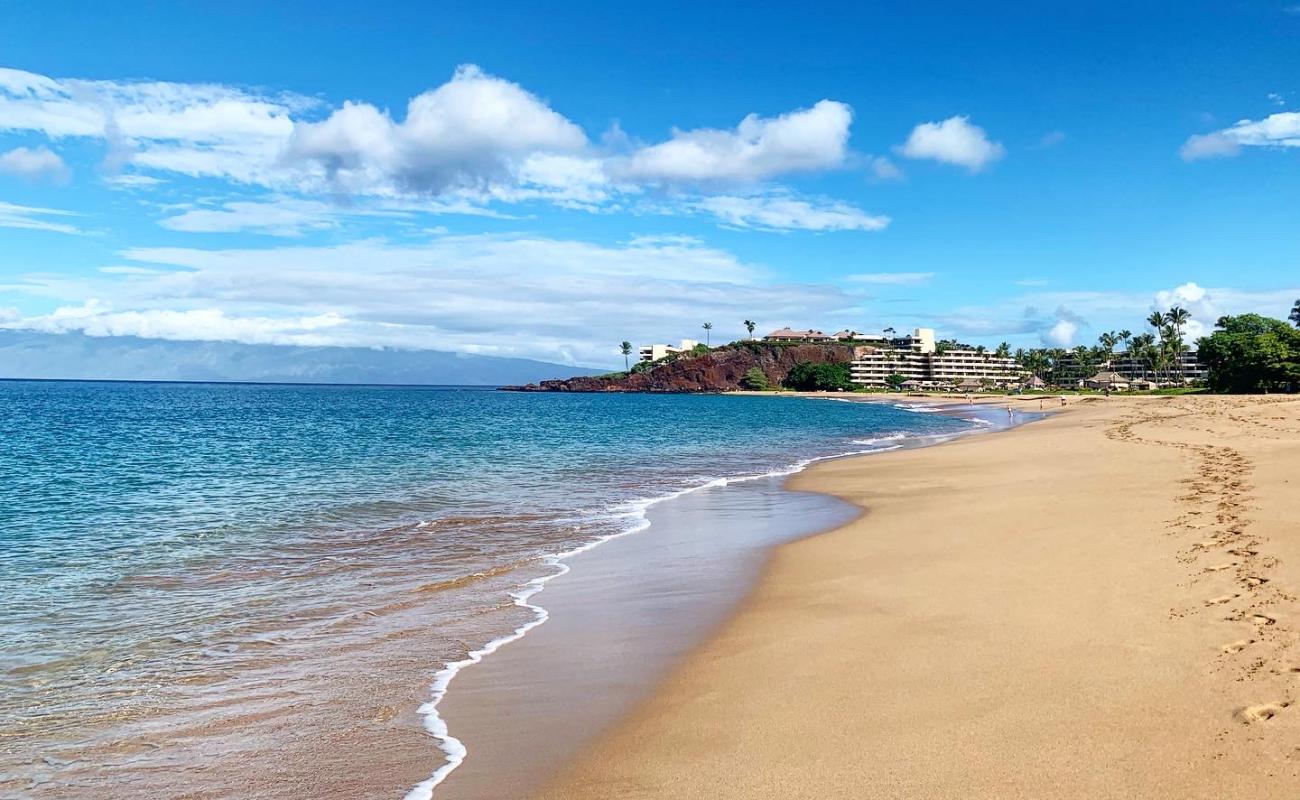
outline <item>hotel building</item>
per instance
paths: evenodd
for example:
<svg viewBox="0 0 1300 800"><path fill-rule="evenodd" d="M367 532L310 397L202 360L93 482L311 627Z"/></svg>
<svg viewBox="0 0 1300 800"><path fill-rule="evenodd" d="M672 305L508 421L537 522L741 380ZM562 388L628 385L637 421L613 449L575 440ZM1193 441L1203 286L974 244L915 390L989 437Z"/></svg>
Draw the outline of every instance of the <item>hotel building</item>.
<svg viewBox="0 0 1300 800"><path fill-rule="evenodd" d="M911 334L891 339L882 346L863 346L855 348L855 356L850 366L852 382L869 387L885 387L891 375L901 375L909 388L935 388L956 386L973 389L989 383L1002 387L1022 381L1022 372L1012 358L968 348L941 348L936 344L934 329L918 328Z"/></svg>
<svg viewBox="0 0 1300 800"><path fill-rule="evenodd" d="M638 362L651 363L660 360L668 356L691 350L699 344L696 340L682 339L678 348L667 344L653 344L641 346L638 351Z"/></svg>

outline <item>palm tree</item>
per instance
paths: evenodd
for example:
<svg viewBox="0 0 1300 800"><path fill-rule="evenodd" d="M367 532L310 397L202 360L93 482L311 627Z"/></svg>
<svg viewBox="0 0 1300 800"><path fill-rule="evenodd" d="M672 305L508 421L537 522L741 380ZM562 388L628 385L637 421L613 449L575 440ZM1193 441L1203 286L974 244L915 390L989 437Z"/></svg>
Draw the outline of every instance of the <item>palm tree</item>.
<svg viewBox="0 0 1300 800"><path fill-rule="evenodd" d="M1155 338L1152 334L1142 334L1133 337L1128 350L1130 363L1139 365L1142 370L1142 378L1146 380L1146 369L1148 365L1153 366L1152 360Z"/></svg>
<svg viewBox="0 0 1300 800"><path fill-rule="evenodd" d="M752 341L754 332L756 325L753 321L746 319L743 323L748 332L750 338Z"/></svg>
<svg viewBox="0 0 1300 800"><path fill-rule="evenodd" d="M893 334L896 332L894 327L887 327L883 329L882 333L888 337L892 338Z"/></svg>
<svg viewBox="0 0 1300 800"><path fill-rule="evenodd" d="M708 322L704 322L702 326L706 333L706 346L710 346L711 342L711 335L710 333L713 327L712 323Z"/></svg>
<svg viewBox="0 0 1300 800"><path fill-rule="evenodd" d="M1293 322L1300 329L1300 300L1296 300L1294 305L1289 315L1289 320Z"/></svg>
<svg viewBox="0 0 1300 800"><path fill-rule="evenodd" d="M1182 327L1190 318L1190 312L1178 306L1173 306L1165 315L1165 320L1173 329L1173 348L1174 362L1177 366L1180 382L1183 376L1182 361L1181 355L1183 350Z"/></svg>
<svg viewBox="0 0 1300 800"><path fill-rule="evenodd" d="M1158 340L1155 352L1160 358L1162 362L1165 348L1164 337L1164 333L1165 317L1163 313L1158 311L1152 311L1150 315L1145 319L1146 323L1155 329ZM1156 363L1153 368L1158 383L1160 379L1160 363Z"/></svg>
<svg viewBox="0 0 1300 800"><path fill-rule="evenodd" d="M630 369L629 357L630 357L633 348L631 343L627 341L623 341L620 346L620 350L625 358L625 371Z"/></svg>
<svg viewBox="0 0 1300 800"><path fill-rule="evenodd" d="M1010 344L1004 341L1000 343L996 349L995 354L998 358L1010 358Z"/></svg>

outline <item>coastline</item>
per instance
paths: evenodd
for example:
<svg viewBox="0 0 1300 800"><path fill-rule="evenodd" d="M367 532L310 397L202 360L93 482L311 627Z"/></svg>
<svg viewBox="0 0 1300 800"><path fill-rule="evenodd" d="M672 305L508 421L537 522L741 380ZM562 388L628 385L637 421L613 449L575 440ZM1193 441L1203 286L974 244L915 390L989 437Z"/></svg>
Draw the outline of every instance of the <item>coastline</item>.
<svg viewBox="0 0 1300 800"><path fill-rule="evenodd" d="M779 547L739 611L665 679L653 696L582 752L535 796L543 798L886 797L1292 797L1300 769L1300 650L1295 589L1300 586L1300 538L1293 529L1300 499L1286 481L1300 462L1300 402L1283 398L1116 398L1071 402L1067 413L992 437L969 437L942 446L818 464L789 480L790 489L831 494L871 512L843 527Z"/></svg>
<svg viewBox="0 0 1300 800"><path fill-rule="evenodd" d="M663 676L722 623L750 593L775 546L821 534L862 513L859 508L822 493L790 490L788 480L821 463L931 446L1024 423L983 409L984 417L961 417L977 427L939 436L922 434L855 441L862 449L802 459L774 472L721 478L643 503L637 526L542 559L551 570L512 594L515 604L532 612L532 618L515 630L439 670L433 682L432 697L419 708L425 730L435 738L448 760L406 793L407 800L427 800L431 797L523 796L551 774L585 742L629 711ZM736 491L751 489L768 494L767 503L783 506L782 512L732 509L730 518L718 510L736 504ZM656 564L660 548L682 547L684 538L700 540L695 530L709 530L688 561ZM950 399L918 409L956 417L965 400ZM614 588L609 576L642 583L630 596ZM663 600L669 595L676 612L694 618L686 626L666 615ZM605 663L594 672L570 655L579 651ZM844 400L829 393L800 393L785 397ZM593 574L609 573L602 586L590 588ZM622 627L639 629L635 639L620 639ZM470 665L476 666L449 691L452 679ZM650 540L634 535L652 528ZM567 712L558 697L573 700ZM588 695L569 698L574 688ZM710 583L706 591L690 581ZM690 561L711 565L706 572ZM592 633L603 626L605 639ZM547 588L546 597L530 600Z"/></svg>

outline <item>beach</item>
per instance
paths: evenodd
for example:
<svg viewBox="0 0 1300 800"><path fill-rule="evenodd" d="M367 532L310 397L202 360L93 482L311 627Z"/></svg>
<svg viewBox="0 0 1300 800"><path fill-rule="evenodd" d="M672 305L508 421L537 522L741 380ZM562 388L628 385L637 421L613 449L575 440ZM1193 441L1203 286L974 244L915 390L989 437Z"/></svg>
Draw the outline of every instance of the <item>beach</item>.
<svg viewBox="0 0 1300 800"><path fill-rule="evenodd" d="M820 463L789 480L790 489L831 494L863 508L866 514L831 532L782 545L773 553L756 587L734 615L665 678L649 698L587 747L534 796L549 800L595 798L905 797L910 798L1295 798L1300 780L1300 525L1300 401L1286 397L1117 397L1073 399L1063 413L1001 434L964 438L942 446Z"/></svg>

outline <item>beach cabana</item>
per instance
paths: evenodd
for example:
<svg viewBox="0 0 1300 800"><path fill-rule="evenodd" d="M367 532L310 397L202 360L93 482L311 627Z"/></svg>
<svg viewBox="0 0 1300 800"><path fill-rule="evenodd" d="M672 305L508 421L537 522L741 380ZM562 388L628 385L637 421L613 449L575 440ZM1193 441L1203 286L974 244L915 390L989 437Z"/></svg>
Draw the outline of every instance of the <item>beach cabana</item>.
<svg viewBox="0 0 1300 800"><path fill-rule="evenodd" d="M1036 375L1032 375L1023 382L1023 387L1027 389L1045 389L1047 385L1046 382Z"/></svg>
<svg viewBox="0 0 1300 800"><path fill-rule="evenodd" d="M985 388L982 382L973 378L964 378L956 385L956 389L962 392L981 391Z"/></svg>
<svg viewBox="0 0 1300 800"><path fill-rule="evenodd" d="M1134 390L1144 391L1156 389L1157 385L1152 381L1144 379L1136 379L1130 382L1130 388Z"/></svg>
<svg viewBox="0 0 1300 800"><path fill-rule="evenodd" d="M1084 382L1087 387L1095 389L1126 390L1130 387L1131 380L1113 371L1104 371L1098 373Z"/></svg>
<svg viewBox="0 0 1300 800"><path fill-rule="evenodd" d="M921 381L913 379L909 379L900 384L900 388L904 390L913 391L920 390L925 388Z"/></svg>

